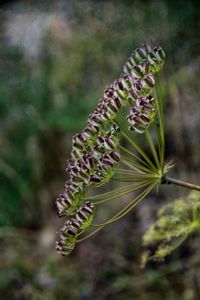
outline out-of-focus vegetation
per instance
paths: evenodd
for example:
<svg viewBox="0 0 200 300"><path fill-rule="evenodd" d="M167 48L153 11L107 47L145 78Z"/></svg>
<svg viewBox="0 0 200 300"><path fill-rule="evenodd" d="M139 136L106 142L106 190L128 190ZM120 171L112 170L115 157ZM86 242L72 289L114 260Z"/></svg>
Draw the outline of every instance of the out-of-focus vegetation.
<svg viewBox="0 0 200 300"><path fill-rule="evenodd" d="M200 225L200 192L192 191L186 199L179 199L171 202L161 207L158 212L157 218L155 223L150 226L143 236L143 244L146 246L151 246L151 251L145 251L143 255L142 260L143 265L145 265L147 261L154 261L158 260L162 261L168 255L184 242L188 238L195 233L199 233Z"/></svg>
<svg viewBox="0 0 200 300"><path fill-rule="evenodd" d="M179 177L198 183L200 164L199 146L200 142L200 97L199 87L200 65L200 6L198 1L124 1L44 1L14 1L1 6L0 87L0 181L1 185L0 202L0 299L53 299L128 299L200 299L199 265L200 257L198 252L199 238L194 236L163 263L150 263L145 270L140 270L141 236L155 219L156 209L165 202L170 201L179 196L179 189L164 187L160 190L159 203L155 194L123 220L109 227L92 239L80 245L70 257L62 258L55 252L54 245L57 222L54 203L56 195L63 189L67 156L70 150L71 136L85 125L88 113L94 108L106 85L112 82L121 72L123 63L134 49L145 42L154 45L161 45L167 54L166 63L160 78L160 89L165 101L167 144L166 158L174 160L178 167L175 171ZM114 211L118 207L114 201L107 209ZM108 212L102 209L102 215Z"/></svg>

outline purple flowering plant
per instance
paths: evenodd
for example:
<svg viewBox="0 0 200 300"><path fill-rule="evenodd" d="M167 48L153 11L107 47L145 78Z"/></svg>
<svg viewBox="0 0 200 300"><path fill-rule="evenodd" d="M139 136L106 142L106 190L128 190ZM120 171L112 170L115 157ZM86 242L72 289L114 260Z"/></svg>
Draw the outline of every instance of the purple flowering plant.
<svg viewBox="0 0 200 300"><path fill-rule="evenodd" d="M123 72L112 84L107 86L94 112L89 115L86 127L79 133L73 136L71 153L66 168L68 178L65 184L64 192L58 196L56 203L58 216L64 218L65 222L59 233L59 239L56 243L56 249L65 256L71 253L76 244L92 236L107 225L117 221L129 212L155 188L164 183L170 183L200 190L198 186L174 179L166 175L173 164L164 162L165 143L164 126L163 99L156 96L156 88L157 74L163 66L165 59L165 53L161 47L152 48L146 44L135 50L124 65ZM94 218L98 205L133 192L137 190L137 195L117 213L108 220L101 224L95 224ZM93 188L97 189L111 180L123 182L125 185L105 193L92 195L89 191ZM138 134L143 134L149 148L148 155L134 138ZM129 142L130 148L124 147L121 142L122 138ZM120 124L120 118L125 118L127 126L123 128ZM83 233L89 228L93 229L88 235ZM156 143L152 137L152 132L156 134Z"/></svg>

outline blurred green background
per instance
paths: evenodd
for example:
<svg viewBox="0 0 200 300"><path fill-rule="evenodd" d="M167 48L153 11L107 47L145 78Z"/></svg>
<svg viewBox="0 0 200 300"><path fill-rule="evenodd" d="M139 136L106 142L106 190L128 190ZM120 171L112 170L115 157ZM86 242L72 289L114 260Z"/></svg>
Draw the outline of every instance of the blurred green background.
<svg viewBox="0 0 200 300"><path fill-rule="evenodd" d="M182 299L186 300L200 299L200 257L199 253L200 239L196 236L191 238L163 263L152 263L145 269L140 269L141 245L142 234L155 219L156 210L161 204L174 199L184 192L174 187L163 187L159 195L153 194L143 201L139 207L121 221L109 226L93 238L77 246L74 252L68 257L64 258L54 250L56 231L62 226L55 213L55 199L58 193L62 192L66 177L65 168L71 145L72 135L86 125L87 116L95 107L104 87L118 77L122 70L123 64L134 49L144 43L162 46L166 53L166 62L161 73L162 90L165 100L167 149L165 158L174 160L176 164L174 171L177 177L199 183L200 152L200 1L75 1L71 0L41 1L23 1L2 1L0 9L0 187L0 300L35 300L39 299L58 300L67 299L71 300L108 299L124 300L135 299ZM102 215L116 211L117 203L102 207Z"/></svg>

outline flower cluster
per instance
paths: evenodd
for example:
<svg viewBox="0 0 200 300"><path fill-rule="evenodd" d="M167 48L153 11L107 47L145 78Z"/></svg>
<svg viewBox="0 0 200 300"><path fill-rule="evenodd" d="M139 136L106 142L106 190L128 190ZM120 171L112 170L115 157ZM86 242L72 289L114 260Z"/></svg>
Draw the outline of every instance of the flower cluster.
<svg viewBox="0 0 200 300"><path fill-rule="evenodd" d="M74 136L72 142L72 148L71 155L66 170L68 174L68 179L65 185L65 192L59 195L56 201L58 216L67 216L68 220L61 229L60 234L61 240L58 242L56 247L58 251L65 255L69 254L73 249L77 239L78 235L84 231L90 226L94 216L94 206L88 202L84 203L86 194L90 185L98 186L108 181L113 174L116 167L120 159L120 154L116 150L119 143L120 131L116 123L109 124L107 129L105 125L93 124L94 119L90 115L87 127L80 133ZM93 122L89 122L91 118Z"/></svg>
<svg viewBox="0 0 200 300"><path fill-rule="evenodd" d="M140 133L143 133L154 119L156 111L156 107L155 100L151 95L151 91L155 84L155 81L153 75L159 71L162 66L164 62L165 56L164 52L161 47L157 47L152 50L150 46L145 45L135 50L126 63L124 67L124 73L132 76L137 82L137 90L134 94L135 98L135 105L131 108L127 119L130 125L129 129L134 130ZM133 96L133 91L131 93Z"/></svg>
<svg viewBox="0 0 200 300"><path fill-rule="evenodd" d="M144 45L133 53L127 62L124 67L124 73L111 85L107 86L94 112L89 115L86 127L79 133L74 136L72 140L72 149L66 170L68 175L68 179L65 185L65 192L59 195L56 202L58 214L59 217L67 216L67 221L60 231L60 240L57 244L57 250L64 255L69 254L73 249L79 235L90 226L94 216L94 206L85 200L88 189L91 185L95 186L99 186L107 182L113 175L120 160L120 154L118 150L118 146L120 141L120 129L116 123L116 119L122 106L131 106L127 119L130 125L130 129L139 132L143 132L153 120L155 116L156 107L154 98L150 94L155 84L154 75L161 67L164 60L164 51L160 48L156 48L152 50L149 46Z"/></svg>
<svg viewBox="0 0 200 300"><path fill-rule="evenodd" d="M92 205L88 202L85 203L85 204L81 206L71 218L65 223L60 231L60 238L61 238L59 242L56 242L56 249L64 255L68 255L73 249L75 245L76 241L78 235L88 227L91 225L93 218L94 206Z"/></svg>
<svg viewBox="0 0 200 300"><path fill-rule="evenodd" d="M133 53L129 58L124 66L124 73L125 73L129 74L136 66L136 71L135 71L139 76L149 73L149 72L154 74L158 72L161 68L164 62L165 58L165 54L162 48L160 47L156 47L153 49L148 45L144 45L141 47L136 49ZM145 66L147 62L148 66ZM142 65L140 66L137 65Z"/></svg>
<svg viewBox="0 0 200 300"><path fill-rule="evenodd" d="M129 128L130 130L134 130L138 132L139 133L143 133L145 130L147 128L154 118L156 110L155 100L153 96L149 95L145 96L147 97L141 96L136 100L136 105L130 109L129 114L127 117L127 119L130 125Z"/></svg>

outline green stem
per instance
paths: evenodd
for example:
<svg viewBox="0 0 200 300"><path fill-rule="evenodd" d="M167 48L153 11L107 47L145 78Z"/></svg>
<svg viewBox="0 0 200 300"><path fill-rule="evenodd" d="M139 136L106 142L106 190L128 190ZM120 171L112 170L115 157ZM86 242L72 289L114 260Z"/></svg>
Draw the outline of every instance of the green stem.
<svg viewBox="0 0 200 300"><path fill-rule="evenodd" d="M171 252L177 249L187 238L188 237L187 234L185 234L181 237L176 239L178 240L174 241L172 245L171 246Z"/></svg>
<svg viewBox="0 0 200 300"><path fill-rule="evenodd" d="M156 150L151 136L148 130L148 128L145 132L145 136L148 143L153 156L156 164L159 170L160 167L160 164Z"/></svg>
<svg viewBox="0 0 200 300"><path fill-rule="evenodd" d="M135 179L131 178L117 177L112 177L111 179L112 181L123 182L127 182L132 183L133 181ZM140 182L139 178L138 180L136 180L133 182Z"/></svg>
<svg viewBox="0 0 200 300"><path fill-rule="evenodd" d="M152 170L156 171L156 167L155 166L146 154L141 148L140 146L135 143L137 142L134 142L123 130L122 132L123 136L127 139L132 146L138 151L146 161L151 168L152 168Z"/></svg>
<svg viewBox="0 0 200 300"><path fill-rule="evenodd" d="M165 129L164 118L163 105L163 101L161 93L161 86L160 81L158 75L157 78L159 90L159 97L157 97L157 93L155 89L154 90L155 97L157 106L159 122L160 135L161 141L161 150L160 154L161 158L161 162L162 170L164 167L164 161L165 143ZM159 140L159 135L158 138Z"/></svg>
<svg viewBox="0 0 200 300"><path fill-rule="evenodd" d="M161 134L161 136L163 143L164 141L164 118L163 107L163 103L161 95L157 96L157 92L155 88L154 90L156 101L158 112L159 121L161 132L160 130ZM157 82L159 83L156 85L160 87L160 81L158 75L157 77ZM160 88L159 90L159 94L161 94L160 92Z"/></svg>
<svg viewBox="0 0 200 300"><path fill-rule="evenodd" d="M154 123L154 127L155 125L156 132L158 143L158 147L159 159L162 170L164 169L164 161L163 144L162 139L160 134L160 130L157 124L156 123L155 121Z"/></svg>
<svg viewBox="0 0 200 300"><path fill-rule="evenodd" d="M113 216L110 220L104 223L100 224L94 224L91 226L96 227L103 227L114 222L118 220L124 216L129 212L145 197L152 189L154 185L153 184L151 185L135 198L125 207L119 212Z"/></svg>
<svg viewBox="0 0 200 300"><path fill-rule="evenodd" d="M135 183L129 186L123 187L124 188L119 188L111 192L104 193L102 194L89 197L86 198L86 200L91 201L96 205L113 199L116 198L120 197L138 189L144 186L149 183L146 181L145 183L145 181L138 184Z"/></svg>
<svg viewBox="0 0 200 300"><path fill-rule="evenodd" d="M132 170L125 169L121 168L117 168L115 174L118 173L125 175L136 174L136 172L135 172ZM142 172L139 170L140 171L139 174L147 174L144 172ZM137 174L138 174L138 170L137 169Z"/></svg>
<svg viewBox="0 0 200 300"><path fill-rule="evenodd" d="M143 193L139 195L130 202L132 203L130 203L118 213L109 221L108 222L103 224L104 225L100 225L99 228L98 228L86 236L81 239L77 240L78 243L83 241L93 236L99 231L105 227L107 225L118 219L115 218L118 218L121 213L123 217L126 213L127 213L140 201L149 193L154 186L156 184L152 184L149 188L146 189ZM112 222L109 222L111 221L112 219ZM94 226L96 225L91 225Z"/></svg>
<svg viewBox="0 0 200 300"><path fill-rule="evenodd" d="M149 168L149 165L143 160L135 154L127 149L120 145L119 146L120 149L128 154L139 161L140 163L144 165L148 168Z"/></svg>
<svg viewBox="0 0 200 300"><path fill-rule="evenodd" d="M96 233L102 229L103 229L103 225L102 227L100 227L86 236L82 238L77 240L76 242L78 243L83 241L91 237L96 234Z"/></svg>
<svg viewBox="0 0 200 300"><path fill-rule="evenodd" d="M111 179L124 182L126 181L135 182L140 182L142 180L157 179L158 177L158 176L150 174L140 174L136 173L136 175L126 175L126 177L118 175L112 177L114 178Z"/></svg>
<svg viewBox="0 0 200 300"><path fill-rule="evenodd" d="M121 158L122 156L121 162L130 168L131 168L139 172L144 173L148 173L152 174L152 170L151 170L148 168L147 168L144 166L122 155Z"/></svg>
<svg viewBox="0 0 200 300"><path fill-rule="evenodd" d="M114 199L118 199L118 198L128 194L143 187L144 187L144 186L149 184L149 182L144 182L140 184L138 184L134 187L136 188L133 188L130 190L127 189L125 192L120 194L114 195L111 197L104 199L94 202L95 205L98 205Z"/></svg>

